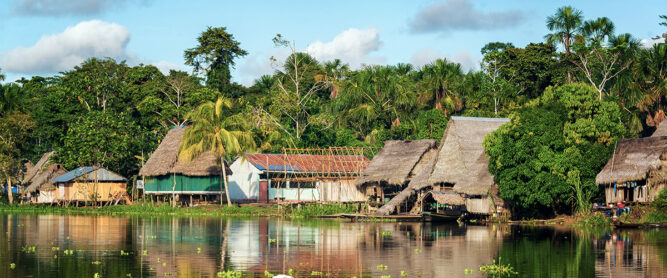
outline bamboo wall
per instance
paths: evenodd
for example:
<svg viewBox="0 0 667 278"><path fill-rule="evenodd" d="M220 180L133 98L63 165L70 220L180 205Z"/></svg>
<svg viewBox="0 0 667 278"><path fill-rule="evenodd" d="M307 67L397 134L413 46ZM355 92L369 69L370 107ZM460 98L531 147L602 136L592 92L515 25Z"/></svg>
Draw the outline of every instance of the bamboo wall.
<svg viewBox="0 0 667 278"><path fill-rule="evenodd" d="M489 215L493 213L494 211L492 204L489 198L485 196L486 197L480 198L466 198L465 201L466 210L471 213Z"/></svg>

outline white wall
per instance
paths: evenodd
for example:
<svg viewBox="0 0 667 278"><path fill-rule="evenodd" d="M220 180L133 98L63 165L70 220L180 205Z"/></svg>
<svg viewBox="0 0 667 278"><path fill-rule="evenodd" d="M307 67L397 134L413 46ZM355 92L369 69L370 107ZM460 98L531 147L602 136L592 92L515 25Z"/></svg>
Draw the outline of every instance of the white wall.
<svg viewBox="0 0 667 278"><path fill-rule="evenodd" d="M263 173L246 160L238 158L230 166L231 171L232 169L233 174L229 176L229 186L230 196L232 200L248 200L257 201L259 198L259 174Z"/></svg>

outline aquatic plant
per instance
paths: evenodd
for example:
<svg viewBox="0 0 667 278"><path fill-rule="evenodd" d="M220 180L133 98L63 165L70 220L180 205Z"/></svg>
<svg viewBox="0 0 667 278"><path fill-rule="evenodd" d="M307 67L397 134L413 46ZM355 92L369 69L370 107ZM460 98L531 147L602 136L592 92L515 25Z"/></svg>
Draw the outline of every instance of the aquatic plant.
<svg viewBox="0 0 667 278"><path fill-rule="evenodd" d="M33 246L29 245L26 245L28 246L22 246L22 252L23 252L27 254L35 253L36 251L36 246L32 245Z"/></svg>
<svg viewBox="0 0 667 278"><path fill-rule="evenodd" d="M383 236L392 236L392 231L382 231L381 234Z"/></svg>
<svg viewBox="0 0 667 278"><path fill-rule="evenodd" d="M389 268L385 265L381 264L376 267L378 270L386 270Z"/></svg>
<svg viewBox="0 0 667 278"><path fill-rule="evenodd" d="M219 272L218 271L216 275L217 277L232 278L240 278L242 277L242 273L238 271L228 270L227 271Z"/></svg>
<svg viewBox="0 0 667 278"><path fill-rule="evenodd" d="M401 270L400 275L402 278L407 278L408 276L407 272L406 272L403 270Z"/></svg>
<svg viewBox="0 0 667 278"><path fill-rule="evenodd" d="M16 264L14 263L10 263L10 269L15 269L16 268Z"/></svg>
<svg viewBox="0 0 667 278"><path fill-rule="evenodd" d="M491 264L484 264L479 267L479 271L486 274L489 277L505 277L519 274L508 264L504 266L501 262L501 258L499 256L498 263L494 259Z"/></svg>

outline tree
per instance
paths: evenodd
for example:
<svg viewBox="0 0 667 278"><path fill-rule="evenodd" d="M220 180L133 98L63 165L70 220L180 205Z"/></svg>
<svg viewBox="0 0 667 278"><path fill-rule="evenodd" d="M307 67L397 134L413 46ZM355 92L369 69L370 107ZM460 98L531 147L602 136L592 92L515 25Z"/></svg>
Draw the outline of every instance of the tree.
<svg viewBox="0 0 667 278"><path fill-rule="evenodd" d="M547 27L552 33L546 35L545 38L547 42L553 45L557 43L561 43L565 50L565 57L569 56L571 45L575 42L577 34L580 30L583 18L582 12L570 6L565 6L558 9L554 15L548 16L546 21ZM571 73L568 70L567 75L568 84L572 82Z"/></svg>
<svg viewBox="0 0 667 278"><path fill-rule="evenodd" d="M563 45L566 54L570 54L570 47L575 41L576 35L580 30L583 18L581 11L569 6L565 6L558 9L555 14L547 17L546 21L548 30L553 32L545 36L545 38L550 44L560 43Z"/></svg>
<svg viewBox="0 0 667 278"><path fill-rule="evenodd" d="M485 138L484 145L486 152L490 159L489 170L498 182L501 197L527 212L545 213L586 210L588 203L598 190L595 184L595 177L612 154L615 142L626 134L625 127L618 120L620 116L620 108L615 102L599 100L596 90L589 85L575 83L564 86L548 88L537 103L526 105L513 114L511 122L502 126Z"/></svg>
<svg viewBox="0 0 667 278"><path fill-rule="evenodd" d="M127 89L127 85L125 81L125 74L129 68L124 61L119 63L112 59L108 58L102 60L95 58L90 58L82 63L80 66L75 66L73 70L65 73L62 77L59 85L65 88L68 94L72 94L84 105L87 110L100 110L105 111L112 106L117 109L124 106Z"/></svg>
<svg viewBox="0 0 667 278"><path fill-rule="evenodd" d="M606 39L608 39L613 36L614 31L615 27L613 23L609 18L605 17L601 17L594 20L588 20L582 23L581 31L582 35L591 40L592 43L600 44Z"/></svg>
<svg viewBox="0 0 667 278"><path fill-rule="evenodd" d="M421 84L422 91L418 98L423 102L429 101L433 101L433 108L443 111L446 117L449 112L453 113L462 109L463 105L458 92L461 83L463 79L463 75L460 64L456 63L451 63L444 59L437 59L436 61L423 67L422 72L423 72ZM444 111L442 105L444 101L445 106Z"/></svg>
<svg viewBox="0 0 667 278"><path fill-rule="evenodd" d="M297 52L295 44L285 39L278 33L273 40L275 46L289 48L291 53L282 65L282 71L279 71L274 78L274 85L271 89L271 102L268 112L260 107L265 117L279 127L292 141L300 139L304 131L312 124L311 119L313 110L317 108L318 93L323 92L331 83L323 77L323 72L317 60L305 53ZM272 56L271 61L275 65L279 62ZM281 123L281 119L285 119L288 124Z"/></svg>
<svg viewBox="0 0 667 278"><path fill-rule="evenodd" d="M226 169L225 158L232 158L238 155L251 150L255 148L255 143L250 133L248 124L243 115L239 114L231 115L232 104L232 100L220 97L215 103L211 102L203 104L188 115L188 119L192 121L191 127L187 128L184 134L179 151L179 158L186 162L192 160L204 152L210 151L218 158L218 162L221 168L222 181L220 185L222 192L223 182L228 206L231 206ZM222 205L222 197L220 200Z"/></svg>
<svg viewBox="0 0 667 278"><path fill-rule="evenodd" d="M133 154L138 154L143 148L152 149L150 145L145 147L141 129L124 115L111 112L91 111L70 125L63 139L63 145L58 150L55 156L55 160L66 168L71 169L83 166L89 166L104 167L126 176L130 173L131 169L135 168L136 160Z"/></svg>
<svg viewBox="0 0 667 278"><path fill-rule="evenodd" d="M12 191L12 178L16 177L20 169L20 145L25 144L31 130L34 128L35 124L29 115L15 111L0 117L0 173L2 173L6 182L6 187L10 205L13 203Z"/></svg>
<svg viewBox="0 0 667 278"><path fill-rule="evenodd" d="M230 70L235 64L234 59L247 55L247 51L242 49L239 42L235 40L233 35L227 32L226 27L209 27L197 38L198 46L188 49L184 52L185 64L193 67L195 73L205 72L207 86L217 90L223 93L229 93L232 87Z"/></svg>

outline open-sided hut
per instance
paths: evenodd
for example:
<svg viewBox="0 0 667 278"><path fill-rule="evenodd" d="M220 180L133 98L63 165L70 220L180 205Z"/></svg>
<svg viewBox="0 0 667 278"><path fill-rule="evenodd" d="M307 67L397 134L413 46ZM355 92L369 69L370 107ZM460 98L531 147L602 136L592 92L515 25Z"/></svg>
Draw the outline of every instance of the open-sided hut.
<svg viewBox="0 0 667 278"><path fill-rule="evenodd" d="M230 178L230 196L238 200L267 202L280 200L289 201L351 202L360 202L365 200L365 196L354 184L354 180L370 161L362 155L324 155L302 154L245 154L243 158L239 158L232 163L230 167L234 173Z"/></svg>
<svg viewBox="0 0 667 278"><path fill-rule="evenodd" d="M139 174L145 178L144 189L144 194L157 195L188 195L191 197L195 196L199 199L212 200L224 194L224 187L221 191L220 183L222 178L220 166L218 166L217 159L211 152L205 152L189 162L180 161L178 157L179 150L186 127L173 127L166 135L161 143L149 158L141 169ZM231 175L232 171L226 166L227 174Z"/></svg>
<svg viewBox="0 0 667 278"><path fill-rule="evenodd" d="M488 215L494 213L498 209L492 200L492 189L495 185L494 178L488 170L489 159L486 155L482 144L485 136L510 120L506 118L451 117L443 137L437 159L426 183L420 186L432 186L432 190L444 192L455 192L465 198L465 208L467 212L474 214Z"/></svg>
<svg viewBox="0 0 667 278"><path fill-rule="evenodd" d="M389 198L394 196L407 186L408 182L426 167L431 157L437 149L437 140L424 139L426 140L419 140L407 141L393 140L387 141L382 149L373 159L368 166L355 181L355 184L365 192L366 196L374 196L384 203L385 198Z"/></svg>
<svg viewBox="0 0 667 278"><path fill-rule="evenodd" d="M619 201L630 203L644 203L651 202L660 191L666 188L667 180L667 136L654 136L644 138L624 139L620 140L612 156L600 173L596 176L596 184L604 188L606 203L615 203Z"/></svg>
<svg viewBox="0 0 667 278"><path fill-rule="evenodd" d="M56 201L69 203L74 202L85 202L89 201L98 202L118 202L127 198L126 188L127 184L127 179L115 173L103 168L89 166L85 167L80 167L57 177L52 180L56 188Z"/></svg>
<svg viewBox="0 0 667 278"><path fill-rule="evenodd" d="M52 163L51 157L56 153L52 151L43 154L36 164L26 163L27 170L24 175L21 183L24 187L22 193L25 197L29 197L31 203L52 203L56 201L56 188L52 181L52 179L68 172L65 168L58 164Z"/></svg>

